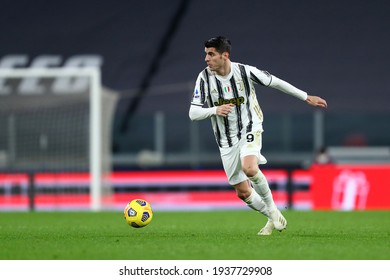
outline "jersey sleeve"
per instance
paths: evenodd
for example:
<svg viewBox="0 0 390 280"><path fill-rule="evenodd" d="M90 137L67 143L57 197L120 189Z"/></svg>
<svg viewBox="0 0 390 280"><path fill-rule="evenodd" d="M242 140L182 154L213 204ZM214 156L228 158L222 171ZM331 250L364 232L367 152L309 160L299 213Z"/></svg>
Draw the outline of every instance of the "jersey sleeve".
<svg viewBox="0 0 390 280"><path fill-rule="evenodd" d="M288 94L302 100L306 100L307 98L307 93L299 89L287 82L273 75L266 71L257 69L256 67L250 66L249 65L250 73L250 78L254 83L261 84L261 85L273 88Z"/></svg>
<svg viewBox="0 0 390 280"><path fill-rule="evenodd" d="M287 82L274 76L273 75L272 83L271 81L270 87L278 90L288 94L304 101L306 100L308 95L305 91L301 90Z"/></svg>
<svg viewBox="0 0 390 280"><path fill-rule="evenodd" d="M263 70L259 70L258 68L252 66L248 66L249 70L250 79L255 83L258 84L265 86L269 86L271 84L272 80L272 75L268 72Z"/></svg>
<svg viewBox="0 0 390 280"><path fill-rule="evenodd" d="M198 76L196 82L193 94L192 96L191 105L203 106L206 100L207 84L202 71Z"/></svg>
<svg viewBox="0 0 390 280"><path fill-rule="evenodd" d="M214 115L216 115L216 113L217 107L205 108L199 107L201 106L192 105L190 106L189 115L190 119L194 121L198 120L202 120L208 118L209 118Z"/></svg>

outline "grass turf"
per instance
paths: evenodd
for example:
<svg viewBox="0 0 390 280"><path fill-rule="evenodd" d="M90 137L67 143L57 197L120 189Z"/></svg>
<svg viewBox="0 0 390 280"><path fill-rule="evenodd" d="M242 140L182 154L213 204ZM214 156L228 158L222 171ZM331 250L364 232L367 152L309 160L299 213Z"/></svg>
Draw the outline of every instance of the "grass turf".
<svg viewBox="0 0 390 280"><path fill-rule="evenodd" d="M129 227L125 222L121 212L104 212L98 213L74 212L0 213L0 259L21 260L29 259L44 260L111 260L128 259L151 260L211 260L243 260L247 259L258 260L264 259L273 260L340 260L344 259L357 260L390 260L390 211L341 212L295 211L285 211L284 214L289 223L287 230L280 233L276 231L270 236L257 236L257 232L265 223L267 219L252 211L175 212L155 212L152 222L147 227L138 229Z"/></svg>

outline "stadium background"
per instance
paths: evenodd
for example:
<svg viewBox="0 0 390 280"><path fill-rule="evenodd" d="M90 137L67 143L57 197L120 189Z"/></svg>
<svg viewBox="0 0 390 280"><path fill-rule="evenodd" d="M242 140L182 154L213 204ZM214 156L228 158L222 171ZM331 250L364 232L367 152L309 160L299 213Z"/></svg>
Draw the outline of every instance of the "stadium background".
<svg viewBox="0 0 390 280"><path fill-rule="evenodd" d="M147 196L160 208L169 207L173 201L182 201L180 209L192 206L196 208L239 207L220 172L220 162L216 145L212 136L209 122L194 124L188 120L189 102L195 78L204 67L203 41L213 36L222 34L230 38L233 45L232 60L255 65L311 93L326 98L330 107L325 111L318 111L275 91L265 88L258 88L259 99L265 114L264 154L269 160L266 171L279 204L302 208L314 208L313 197L321 196L313 191L313 174L323 173L309 169L320 147L339 147L382 148L390 145L389 100L387 80L390 42L387 34L389 5L384 1L323 1L319 2L299 1L245 1L239 4L233 0L220 2L172 0L169 4L159 1L134 2L130 1L94 1L87 0L55 3L44 1L4 1L5 10L0 27L0 67L7 68L5 57L14 56L27 56L27 63L17 67L31 67L35 58L45 56L60 56L59 66L63 66L68 59L75 56L96 56L101 63L103 86L116 93L119 99L115 112L112 136L113 170L127 172L114 187L114 192L121 192L120 204L134 194ZM386 165L389 161L388 150L361 150L345 154L353 172L366 169L359 164L380 164L378 173L365 175L372 189L383 194L389 191ZM24 176L11 183L10 195L4 183L0 186L3 205L9 197L22 195L31 178ZM73 180L72 187L83 190L88 183L83 176ZM390 208L389 198L373 203L372 208ZM3 175L18 172L3 162L1 169ZM222 197L219 201L207 201L211 191ZM34 166L35 172L46 172L42 166ZM372 184L370 176L384 179ZM136 173L140 171L155 172L163 170L169 173ZM62 209L56 204L50 204L52 209ZM42 176L33 180L51 180ZM63 194L55 193L54 201ZM22 208L29 207L24 199ZM56 183L52 183L51 188L57 188ZM294 192L299 198L290 197Z"/></svg>

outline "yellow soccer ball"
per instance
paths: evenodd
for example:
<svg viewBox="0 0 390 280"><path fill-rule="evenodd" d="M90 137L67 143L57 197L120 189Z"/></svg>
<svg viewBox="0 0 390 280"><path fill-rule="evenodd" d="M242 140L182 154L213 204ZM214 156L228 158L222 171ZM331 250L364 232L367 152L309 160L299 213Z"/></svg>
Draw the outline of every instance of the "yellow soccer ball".
<svg viewBox="0 0 390 280"><path fill-rule="evenodd" d="M151 206L146 200L142 199L135 199L133 200L127 204L124 210L124 217L127 223L131 226L135 228L138 228L143 227L147 225L151 222L153 216L153 212Z"/></svg>

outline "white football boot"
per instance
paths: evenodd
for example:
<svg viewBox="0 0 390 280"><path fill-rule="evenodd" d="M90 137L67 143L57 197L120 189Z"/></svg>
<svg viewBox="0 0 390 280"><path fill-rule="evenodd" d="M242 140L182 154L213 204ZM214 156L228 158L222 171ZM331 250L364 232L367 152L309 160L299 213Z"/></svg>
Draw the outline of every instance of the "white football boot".
<svg viewBox="0 0 390 280"><path fill-rule="evenodd" d="M287 225L287 221L278 209L277 209L273 211L270 211L269 216L273 223L275 229L281 231L285 229L286 229Z"/></svg>
<svg viewBox="0 0 390 280"><path fill-rule="evenodd" d="M258 233L258 235L271 235L273 230L275 229L273 221L270 219L269 218L266 224Z"/></svg>

